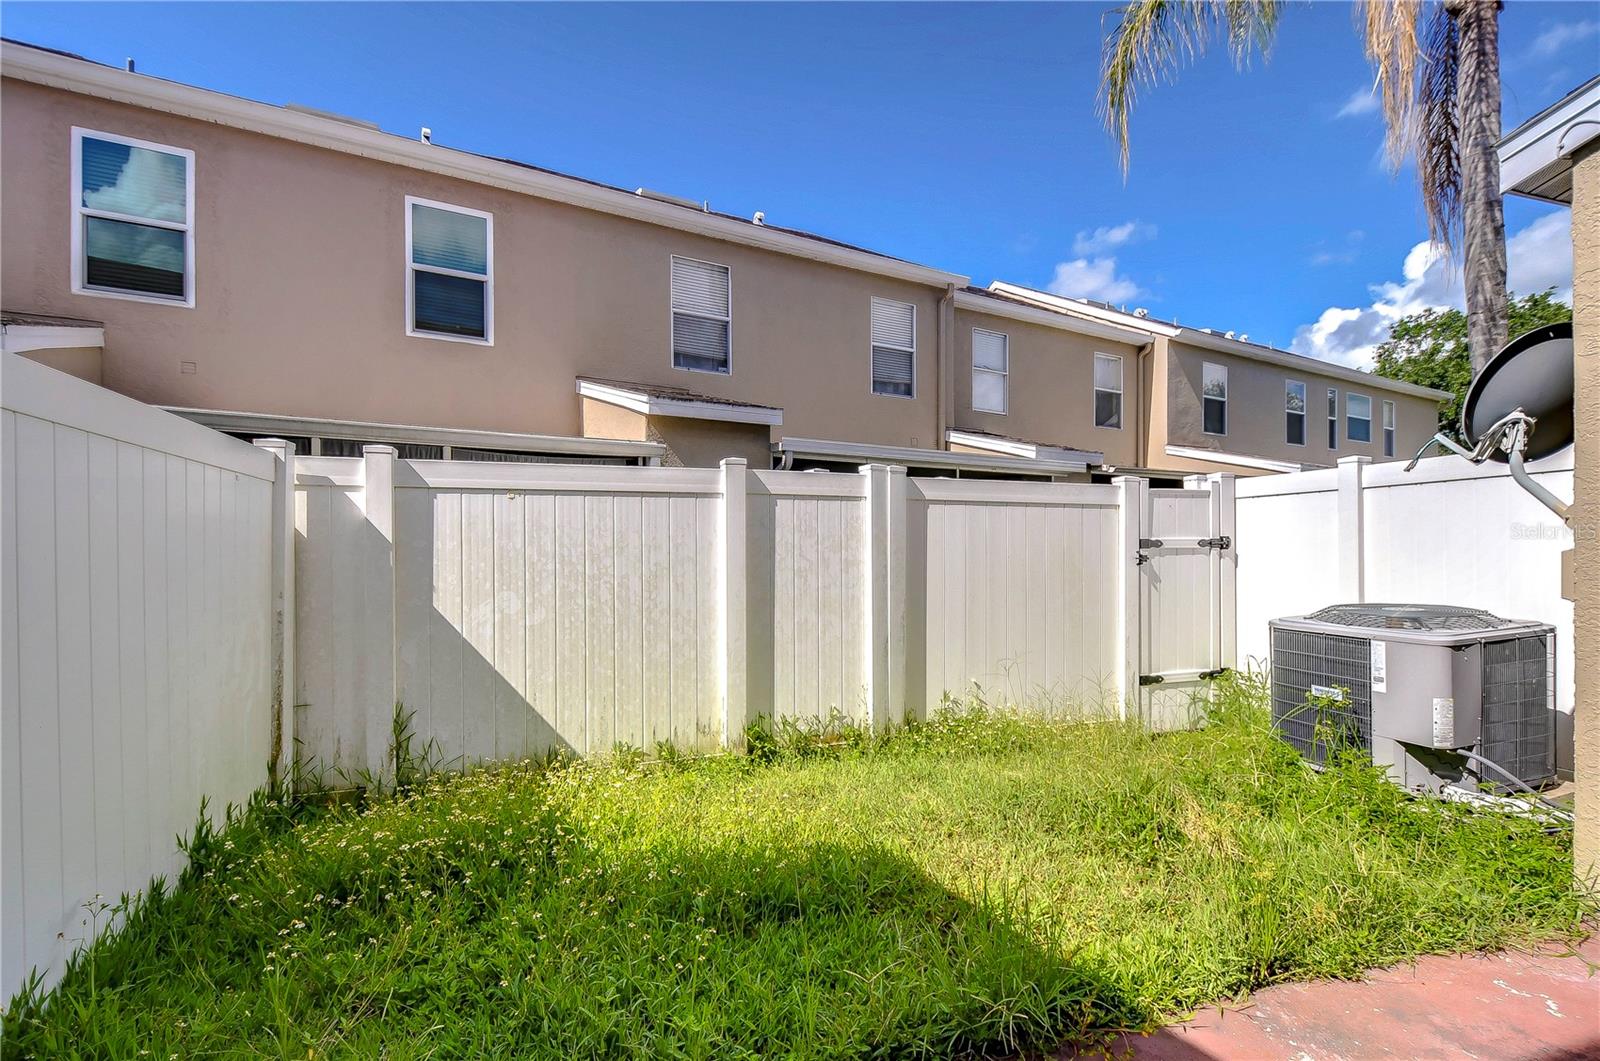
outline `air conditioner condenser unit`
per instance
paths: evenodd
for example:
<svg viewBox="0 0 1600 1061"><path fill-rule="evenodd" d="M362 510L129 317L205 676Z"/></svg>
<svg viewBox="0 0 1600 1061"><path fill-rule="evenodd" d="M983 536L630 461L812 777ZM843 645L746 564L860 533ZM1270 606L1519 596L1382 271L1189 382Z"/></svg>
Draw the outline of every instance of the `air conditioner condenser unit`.
<svg viewBox="0 0 1600 1061"><path fill-rule="evenodd" d="M1316 765L1324 762L1332 745L1350 743L1362 749L1407 789L1437 792L1448 784L1472 788L1485 783L1500 793L1516 788L1486 760L1532 788L1554 779L1556 637L1553 625L1504 619L1482 610L1450 606L1406 604L1345 604L1270 622L1273 724L1282 737Z"/></svg>

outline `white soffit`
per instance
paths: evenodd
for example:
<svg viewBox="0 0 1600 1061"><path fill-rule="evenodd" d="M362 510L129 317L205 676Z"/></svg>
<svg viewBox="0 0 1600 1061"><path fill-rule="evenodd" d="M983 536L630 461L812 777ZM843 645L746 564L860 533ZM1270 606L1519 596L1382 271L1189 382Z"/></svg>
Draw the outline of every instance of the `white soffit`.
<svg viewBox="0 0 1600 1061"><path fill-rule="evenodd" d="M81 348L104 348L104 328L98 326L90 327L20 324L8 324L0 328L0 350L10 353L20 353L43 350Z"/></svg>

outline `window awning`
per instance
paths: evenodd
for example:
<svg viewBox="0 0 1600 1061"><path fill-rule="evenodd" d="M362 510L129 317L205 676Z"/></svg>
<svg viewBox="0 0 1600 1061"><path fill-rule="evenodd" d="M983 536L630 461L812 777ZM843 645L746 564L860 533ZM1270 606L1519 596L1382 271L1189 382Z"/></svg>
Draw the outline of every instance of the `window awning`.
<svg viewBox="0 0 1600 1061"><path fill-rule="evenodd" d="M578 395L648 416L661 416L777 426L782 424L783 412L781 408L699 394L677 387L578 377L576 382Z"/></svg>

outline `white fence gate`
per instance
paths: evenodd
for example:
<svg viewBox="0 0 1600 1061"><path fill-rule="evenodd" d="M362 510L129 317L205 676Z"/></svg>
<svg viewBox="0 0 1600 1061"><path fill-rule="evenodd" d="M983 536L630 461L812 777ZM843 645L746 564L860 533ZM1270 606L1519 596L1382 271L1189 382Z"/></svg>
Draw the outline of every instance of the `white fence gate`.
<svg viewBox="0 0 1600 1061"><path fill-rule="evenodd" d="M1145 479L1128 484L1138 497L1131 507L1138 515L1136 551L1130 561L1137 573L1137 647L1132 656L1137 660L1138 708L1152 728L1178 728L1192 723L1195 696L1205 691L1207 682L1235 665L1234 587L1236 567L1233 479L1231 475L1189 476L1184 489L1151 488Z"/></svg>

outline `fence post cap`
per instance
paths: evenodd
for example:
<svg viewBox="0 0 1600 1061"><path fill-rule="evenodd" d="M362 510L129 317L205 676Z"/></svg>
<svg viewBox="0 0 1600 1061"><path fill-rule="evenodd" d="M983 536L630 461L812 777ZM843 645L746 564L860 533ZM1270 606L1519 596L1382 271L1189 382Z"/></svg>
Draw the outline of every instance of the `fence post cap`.
<svg viewBox="0 0 1600 1061"><path fill-rule="evenodd" d="M273 450L282 450L292 454L296 452L295 444L282 438L271 437L253 438L251 443L258 448Z"/></svg>
<svg viewBox="0 0 1600 1061"><path fill-rule="evenodd" d="M396 456L398 451L395 446L387 444L369 444L363 446L363 456L380 455Z"/></svg>
<svg viewBox="0 0 1600 1061"><path fill-rule="evenodd" d="M1373 458L1369 455L1352 455L1339 458L1337 463L1341 466L1363 464L1370 464Z"/></svg>

